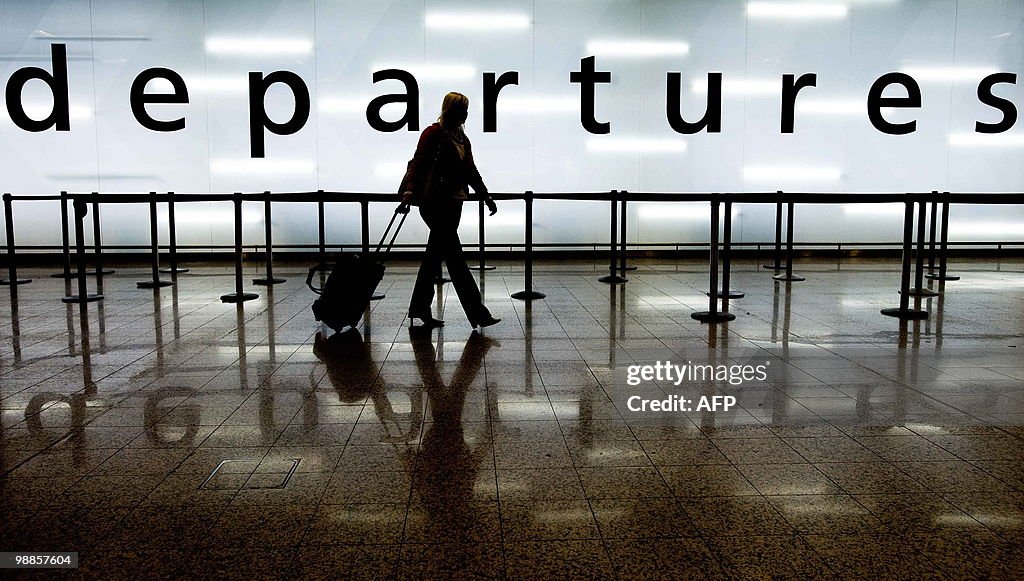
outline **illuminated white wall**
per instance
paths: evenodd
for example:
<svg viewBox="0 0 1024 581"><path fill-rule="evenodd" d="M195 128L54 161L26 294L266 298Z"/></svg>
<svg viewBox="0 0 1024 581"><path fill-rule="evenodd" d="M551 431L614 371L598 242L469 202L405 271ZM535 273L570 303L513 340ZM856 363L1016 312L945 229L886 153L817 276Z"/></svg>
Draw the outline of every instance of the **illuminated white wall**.
<svg viewBox="0 0 1024 581"><path fill-rule="evenodd" d="M1024 121L994 145L963 142L978 120L993 122L1000 115L975 97L979 74L959 80L927 74L936 68L1008 71L1024 75L1024 4L1018 0L827 0L800 2L800 18L770 13L779 3L724 0L527 0L488 3L444 0L173 0L1 0L0 51L3 83L16 68L33 65L48 68L51 41L68 44L72 132L30 134L0 118L0 189L16 193L176 191L191 192L342 190L393 192L415 144L417 132L379 133L368 125L363 114L369 98L401 87L396 81L371 83L373 69L396 65L412 70L419 79L421 126L432 121L444 92L456 89L471 96L470 132L480 169L493 191L766 191L1024 191ZM297 72L308 85L313 103L309 122L298 134L285 137L268 135L266 161L249 161L246 72L282 70ZM901 217L898 207L866 212L831 206L799 209L798 241L869 241L897 239ZM191 98L189 105L150 105L157 118L186 117L186 130L173 133L150 132L135 121L128 102L131 81L145 68L173 68L185 77ZM868 88L878 75L911 70L924 92L921 110L887 112L890 120L918 119L917 133L896 138L873 129L864 111ZM699 83L710 70L725 73L723 130L720 134L676 135L665 120L667 71L683 72L685 116L695 120L705 108ZM704 206L645 204L630 209L631 240L653 242L706 241L707 210ZM535 208L537 242L585 242L607 237L607 205L550 201ZM958 240L1021 239L1020 209L957 208L951 229ZM184 244L225 244L231 242L230 205L206 204L179 209L179 241ZM589 135L579 123L579 89L568 77L590 53L597 56L598 69L612 71L613 83L598 87L597 118L612 123L611 135ZM59 243L55 204L27 203L16 206L19 244ZM146 243L145 208L113 205L103 210L106 243ZM275 205L275 239L281 243L315 242L315 206ZM819 85L800 94L794 135L779 133L780 86L783 73L817 72ZM518 70L521 83L501 93L497 133L482 134L482 73ZM736 207L736 238L764 241L772 236L773 207ZM356 242L359 235L356 206L328 205L328 238L333 242ZM521 241L523 204L510 201L488 229L491 242ZM488 15L478 30L450 30L427 22L436 13ZM280 85L267 96L268 111L275 120L289 116L293 100ZM262 217L257 206L246 210L246 239L262 240ZM1024 84L999 86L996 93L1024 109ZM27 102L47 106L48 93L33 82L24 93ZM413 220L400 241L422 242L425 228ZM373 208L374 231L378 233L392 208ZM464 222L464 240L475 240L475 211ZM262 40L225 52L225 42Z"/></svg>

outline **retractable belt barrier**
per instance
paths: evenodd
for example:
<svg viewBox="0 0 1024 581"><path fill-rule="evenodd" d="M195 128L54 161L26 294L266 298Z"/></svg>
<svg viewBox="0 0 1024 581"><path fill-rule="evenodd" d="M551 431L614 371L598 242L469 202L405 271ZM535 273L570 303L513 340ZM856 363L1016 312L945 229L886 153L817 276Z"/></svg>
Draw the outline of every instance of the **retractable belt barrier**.
<svg viewBox="0 0 1024 581"><path fill-rule="evenodd" d="M709 245L709 311L693 314L695 319L712 323L735 319L728 309L728 300L743 297L743 293L730 289L732 203L776 205L773 263L764 266L776 271L775 280L788 283L805 280L793 272L794 244L794 213L795 205L904 203L901 276L899 306L881 312L901 319L927 319L927 311L910 307L909 298L937 295L935 290L924 288L924 279L945 282L959 279L947 273L949 216L950 204L979 205L1024 205L1024 193L845 193L791 192L717 193L635 192L615 190L604 192L491 193L497 201L521 200L525 203L524 252L525 289L511 296L521 300L538 300L546 296L533 288L533 221L534 201L542 200L610 202L609 274L598 280L612 284L627 283L627 202L707 202L711 210ZM81 303L102 300L102 276L114 272L103 268L100 211L101 204L148 204L150 223L151 280L139 282L138 287L158 289L174 282L159 279L159 272L175 274L188 272L187 268L179 267L174 205L195 202L232 202L234 213L235 292L221 296L223 302L242 303L259 297L244 291L242 280L243 243L242 203L262 202L264 210L266 276L252 282L259 285L272 285L286 281L273 275L272 203L316 203L317 212L317 252L321 263L327 259L326 203L359 203L363 253L368 251L369 203L398 204L394 193L332 192L322 190L306 192L200 193L78 193L62 192L58 195L3 195L6 240L7 278L0 281L15 288L32 280L18 278L13 202L32 201L60 201L63 270L50 276L77 279L78 294L65 296L63 301ZM157 210L158 203L168 204L168 268L160 269ZM85 217L92 208L93 270L86 270ZM478 247L480 272L492 269L484 261L486 247L483 206L481 201ZM75 242L72 252L68 205L74 209ZM97 293L89 293L87 276L96 276ZM916 246L914 242L914 208L917 204ZM782 241L784 209L786 240Z"/></svg>

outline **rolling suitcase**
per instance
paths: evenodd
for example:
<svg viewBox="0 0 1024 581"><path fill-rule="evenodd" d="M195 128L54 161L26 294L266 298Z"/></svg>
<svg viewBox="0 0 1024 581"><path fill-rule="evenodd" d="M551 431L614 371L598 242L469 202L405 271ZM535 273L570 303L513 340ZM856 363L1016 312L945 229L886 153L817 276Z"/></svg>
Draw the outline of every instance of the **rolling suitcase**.
<svg viewBox="0 0 1024 581"><path fill-rule="evenodd" d="M320 296L312 303L312 310L316 320L322 322L337 332L347 327L353 327L359 322L369 303L374 291L381 280L385 270L384 262L408 214L396 210L374 252L367 256L356 254L342 254L334 264L320 264L309 269L306 280L306 284L310 290ZM313 285L313 279L316 273L330 271L325 283L319 288ZM403 215L388 242L382 257L381 250L399 214Z"/></svg>

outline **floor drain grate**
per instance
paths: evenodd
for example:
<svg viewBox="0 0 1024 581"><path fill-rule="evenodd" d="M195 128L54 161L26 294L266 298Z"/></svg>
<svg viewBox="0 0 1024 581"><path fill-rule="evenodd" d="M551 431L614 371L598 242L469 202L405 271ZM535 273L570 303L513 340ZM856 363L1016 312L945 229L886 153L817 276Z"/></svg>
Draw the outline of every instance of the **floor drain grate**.
<svg viewBox="0 0 1024 581"><path fill-rule="evenodd" d="M301 459L291 458L274 460L238 459L223 460L216 466L199 487L199 490L217 490L226 491L277 489L285 489L297 470Z"/></svg>

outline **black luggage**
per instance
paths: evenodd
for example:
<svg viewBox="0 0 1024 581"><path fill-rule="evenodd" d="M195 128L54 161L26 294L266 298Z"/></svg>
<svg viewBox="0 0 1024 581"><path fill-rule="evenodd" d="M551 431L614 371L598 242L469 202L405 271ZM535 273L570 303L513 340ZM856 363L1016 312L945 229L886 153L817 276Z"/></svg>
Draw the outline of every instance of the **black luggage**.
<svg viewBox="0 0 1024 581"><path fill-rule="evenodd" d="M307 286L319 296L311 306L316 320L324 323L337 332L347 327L353 327L358 323L366 309L375 290L382 278L385 270L383 262L386 258L408 214L396 210L374 252L368 256L353 254L342 254L334 264L320 264L309 269L306 281ZM313 285L313 279L316 273L330 270L330 274L322 287L318 288ZM399 214L403 215L382 254L381 249Z"/></svg>

